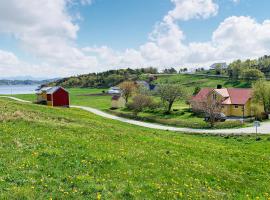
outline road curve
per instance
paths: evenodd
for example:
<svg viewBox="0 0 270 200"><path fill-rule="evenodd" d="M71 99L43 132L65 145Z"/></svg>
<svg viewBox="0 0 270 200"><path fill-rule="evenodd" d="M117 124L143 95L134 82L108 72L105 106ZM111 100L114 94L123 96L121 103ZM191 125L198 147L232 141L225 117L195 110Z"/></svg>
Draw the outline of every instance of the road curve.
<svg viewBox="0 0 270 200"><path fill-rule="evenodd" d="M255 129L256 128L252 127L233 129L220 129L216 130L200 129L184 128L168 126L157 124L139 121L124 118L113 115L107 113L94 108L82 106L78 106L72 105L71 108L74 108L81 109L85 111L90 112L99 116L110 119L115 120L126 123L143 127L160 130L164 130L178 132L194 133L215 134L239 134L237 135L251 134L255 133ZM261 125L258 129L258 133L261 134L270 134L270 122L263 122L265 123L261 123ZM25 103L32 103L29 101L23 100L15 97L5 96L0 96L0 97L4 98L8 98L14 100Z"/></svg>
<svg viewBox="0 0 270 200"><path fill-rule="evenodd" d="M83 106L70 106L73 108L81 109L106 118L115 120L139 126L153 129L164 130L172 131L177 132L196 133L215 134L213 135L222 134L238 134L236 135L252 134L256 132L254 127L241 128L237 129L218 129L214 130L200 129L184 128L168 126L157 124L139 121L124 118L112 115L104 112L97 109L92 108ZM266 122L261 124L261 127L258 128L258 133L261 134L270 134L270 122Z"/></svg>

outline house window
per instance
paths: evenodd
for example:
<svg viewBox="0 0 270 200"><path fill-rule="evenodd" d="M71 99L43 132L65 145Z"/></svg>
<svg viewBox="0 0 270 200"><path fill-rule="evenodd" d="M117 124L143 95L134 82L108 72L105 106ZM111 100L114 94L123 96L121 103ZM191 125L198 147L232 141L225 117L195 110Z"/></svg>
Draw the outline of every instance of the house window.
<svg viewBox="0 0 270 200"><path fill-rule="evenodd" d="M236 104L235 108L237 109L238 107Z"/></svg>

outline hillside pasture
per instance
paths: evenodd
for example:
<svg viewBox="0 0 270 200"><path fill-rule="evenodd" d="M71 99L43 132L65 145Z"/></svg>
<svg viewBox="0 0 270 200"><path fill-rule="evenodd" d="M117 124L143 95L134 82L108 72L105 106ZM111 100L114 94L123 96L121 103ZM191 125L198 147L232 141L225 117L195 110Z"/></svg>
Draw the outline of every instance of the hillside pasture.
<svg viewBox="0 0 270 200"><path fill-rule="evenodd" d="M0 199L7 199L143 199L265 199L269 198L270 161L269 136L260 136L261 140L257 142L254 136L218 136L194 135L152 130L110 120L76 109L58 108L19 103L5 99L0 99L0 136Z"/></svg>

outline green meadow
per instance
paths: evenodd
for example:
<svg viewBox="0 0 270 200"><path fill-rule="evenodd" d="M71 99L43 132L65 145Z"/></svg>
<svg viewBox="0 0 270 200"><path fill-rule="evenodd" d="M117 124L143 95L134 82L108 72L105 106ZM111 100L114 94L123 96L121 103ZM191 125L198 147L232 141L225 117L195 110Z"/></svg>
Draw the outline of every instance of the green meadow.
<svg viewBox="0 0 270 200"><path fill-rule="evenodd" d="M211 88L215 88L218 86L216 85L221 85L225 88L250 88L253 82L241 80L234 80L227 78L216 77L212 77L198 76L190 74L178 74L174 75L160 75L156 81L158 83L163 83L178 84L188 88L192 93L196 87L205 88L203 87Z"/></svg>
<svg viewBox="0 0 270 200"><path fill-rule="evenodd" d="M136 117L130 110L124 109L110 110L111 104L111 96L107 95L102 95L102 92L106 92L107 89L76 88L71 88L67 90L70 92L70 101L72 105L76 105L87 106L99 109L121 117L129 118L144 121L162 124L172 126L194 128L200 129L202 128L206 129L210 128L209 123L205 122L203 117L198 116L191 111L189 106L183 101L179 101L174 104L172 109L172 113L166 116L161 108L155 111L145 111L140 113ZM228 88L233 87L245 88L246 87L251 87L251 82L247 82L239 80L237 81L230 80L226 78L208 77L204 77L192 75L177 74L175 75L160 75L155 82L159 84L162 83L179 84L188 89L188 90L191 95L196 87L208 87L215 88L218 84ZM238 128L252 125L248 123L243 124L237 121L228 121L224 122L216 123L214 129L234 128ZM35 95L14 95L17 97L27 100L34 101L35 99ZM159 97L155 97L156 100L159 101Z"/></svg>
<svg viewBox="0 0 270 200"><path fill-rule="evenodd" d="M126 124L111 120L105 119L83 111L75 109L52 108L38 105L18 103L8 99L0 99L0 199L7 199L143 199L269 199L270 181L270 136L261 136L261 141L256 141L254 136L221 136L193 135L148 129Z"/></svg>

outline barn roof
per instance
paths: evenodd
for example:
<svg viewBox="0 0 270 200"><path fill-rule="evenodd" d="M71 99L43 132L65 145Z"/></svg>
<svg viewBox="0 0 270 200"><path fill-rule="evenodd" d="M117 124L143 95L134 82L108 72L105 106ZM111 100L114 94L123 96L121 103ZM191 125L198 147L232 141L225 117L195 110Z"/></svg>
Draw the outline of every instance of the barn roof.
<svg viewBox="0 0 270 200"><path fill-rule="evenodd" d="M66 91L65 89L60 86L56 86L52 87L45 87L41 88L38 92L37 90L37 93L46 92L48 94L53 94L54 93L61 88Z"/></svg>

